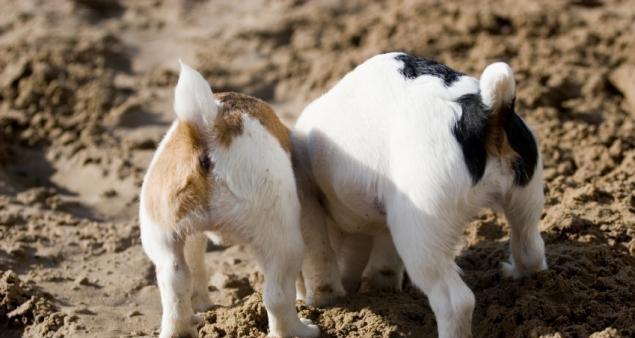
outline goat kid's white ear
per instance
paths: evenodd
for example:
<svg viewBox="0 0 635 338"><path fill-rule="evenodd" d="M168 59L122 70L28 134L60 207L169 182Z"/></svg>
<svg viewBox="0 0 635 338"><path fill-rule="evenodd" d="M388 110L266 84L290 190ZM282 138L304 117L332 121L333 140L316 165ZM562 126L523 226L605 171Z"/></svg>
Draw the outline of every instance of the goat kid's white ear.
<svg viewBox="0 0 635 338"><path fill-rule="evenodd" d="M493 109L496 109L504 104L509 104L514 98L516 94L516 88L513 71L509 65L503 62L497 62L489 65L485 68L480 78L479 83L481 94L483 104Z"/></svg>
<svg viewBox="0 0 635 338"><path fill-rule="evenodd" d="M201 74L186 64L179 60L180 68L180 75L175 90L174 109L179 120L192 122L196 124L202 124L211 125L216 117L218 107L208 83Z"/></svg>

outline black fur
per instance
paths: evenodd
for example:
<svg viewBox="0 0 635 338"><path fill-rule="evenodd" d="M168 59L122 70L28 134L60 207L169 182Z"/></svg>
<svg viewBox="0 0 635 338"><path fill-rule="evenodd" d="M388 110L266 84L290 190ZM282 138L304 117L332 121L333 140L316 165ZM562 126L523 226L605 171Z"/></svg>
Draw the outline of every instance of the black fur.
<svg viewBox="0 0 635 338"><path fill-rule="evenodd" d="M514 172L514 183L521 186L527 185L531 179L537 166L538 156L538 151L536 142L532 134L526 125L522 120L515 112L515 99L506 110L501 112L505 117L503 125L509 144L512 148L519 156L515 158L512 164Z"/></svg>
<svg viewBox="0 0 635 338"><path fill-rule="evenodd" d="M462 149L463 155L474 184L478 183L484 173L488 155L486 148L486 135L489 118L493 118L492 113L482 102L480 94L467 94L458 98L457 102L461 105L462 111L461 117L453 128L453 132ZM504 108L499 112L502 122L502 126L510 146L518 155L512 160L512 168L514 172L514 181L516 185L524 186L529 183L535 171L538 159L538 152L537 145L533 136L528 128L522 120L515 112L515 104L513 100L510 105Z"/></svg>
<svg viewBox="0 0 635 338"><path fill-rule="evenodd" d="M474 184L478 183L484 173L487 159L486 144L486 131L490 110L482 103L480 94L466 94L455 100L461 105L462 111L461 117L457 122L453 129L453 133L461 147L465 162L472 178Z"/></svg>
<svg viewBox="0 0 635 338"><path fill-rule="evenodd" d="M207 153L207 151L203 151L199 156L199 164L201 168L204 173L208 173L210 171L214 168L214 164Z"/></svg>
<svg viewBox="0 0 635 338"><path fill-rule="evenodd" d="M445 86L449 86L454 82L458 80L462 73L456 71L447 66L437 62L437 61L417 57L406 54L400 54L394 58L403 62L404 66L401 70L403 76L409 79L415 79L420 76L425 75L429 75L437 77L443 80Z"/></svg>

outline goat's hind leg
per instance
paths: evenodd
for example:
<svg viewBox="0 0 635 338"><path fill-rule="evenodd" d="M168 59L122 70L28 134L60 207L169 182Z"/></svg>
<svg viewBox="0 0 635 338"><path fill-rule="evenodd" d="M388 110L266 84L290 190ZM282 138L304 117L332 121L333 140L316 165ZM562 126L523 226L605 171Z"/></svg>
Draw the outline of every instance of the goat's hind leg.
<svg viewBox="0 0 635 338"><path fill-rule="evenodd" d="M162 315L160 338L186 337L197 338L197 319L194 315L191 302L192 288L192 281L191 276L184 253L185 240L174 232L152 224L142 224L142 241L145 251L156 267L156 274L161 297Z"/></svg>
<svg viewBox="0 0 635 338"><path fill-rule="evenodd" d="M300 227L297 221L292 221L293 217L287 219L283 219L277 224L271 224L272 228L266 230L267 226L260 226L261 230L269 232L269 236L261 236L252 243L255 255L264 275L263 301L268 314L269 332L268 337L318 337L321 331L307 319L299 319L295 306L296 291L295 282L300 273L303 256L303 242Z"/></svg>
<svg viewBox="0 0 635 338"><path fill-rule="evenodd" d="M537 171L532 179L526 187L514 186L509 193L510 197L504 205L505 214L510 226L511 235L510 238L510 249L511 253L509 261L502 264L503 274L510 277L517 278L535 272L547 269L547 265L545 255L544 243L539 231L539 222L542 214L544 203L544 198L542 176L541 172Z"/></svg>
<svg viewBox="0 0 635 338"><path fill-rule="evenodd" d="M207 238L205 234L201 232L192 235L187 238L185 244L185 254L187 263L190 268L192 279L192 287L193 291L192 296L192 304L194 312L201 312L209 309L212 305L208 293L209 271L205 263L205 255L207 244Z"/></svg>
<svg viewBox="0 0 635 338"><path fill-rule="evenodd" d="M471 337L471 322L475 301L474 295L461 278L459 274L459 269L454 261L457 243L460 239L461 232L447 234L446 230L452 227L458 228L459 224L450 224L442 218L425 211L421 208L414 205L410 198L403 196L394 199L388 204L387 213L389 225L395 245L401 257L412 282L426 294L437 321L438 333L439 338L466 338Z"/></svg>

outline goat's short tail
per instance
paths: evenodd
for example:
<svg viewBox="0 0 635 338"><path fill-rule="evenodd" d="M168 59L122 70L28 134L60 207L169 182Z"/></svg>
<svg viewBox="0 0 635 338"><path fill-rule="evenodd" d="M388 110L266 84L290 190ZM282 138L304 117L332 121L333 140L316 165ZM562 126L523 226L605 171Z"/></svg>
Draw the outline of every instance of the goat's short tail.
<svg viewBox="0 0 635 338"><path fill-rule="evenodd" d="M487 151L490 155L497 156L509 156L514 150L510 147L509 140L506 130L514 118L515 87L515 83L513 71L506 63L500 62L496 62L486 67L483 72L479 81L481 101L487 112L487 126L485 130L486 138Z"/></svg>
<svg viewBox="0 0 635 338"><path fill-rule="evenodd" d="M197 125L203 124L208 126L212 125L218 110L218 106L214 98L210 87L208 83L199 72L179 60L180 66L180 75L175 90L174 109L179 120L191 122Z"/></svg>
<svg viewBox="0 0 635 338"><path fill-rule="evenodd" d="M513 71L505 62L496 62L486 67L480 78L480 90L483 104L489 108L494 113L500 113L502 108L511 104L515 97L515 93L516 89Z"/></svg>
<svg viewBox="0 0 635 338"><path fill-rule="evenodd" d="M506 63L498 62L487 66L481 75L480 82L481 100L490 112L487 133L486 147L491 155L511 158L510 166L514 173L514 184L522 186L527 185L531 180L535 171L539 166L539 153L537 144L530 130L523 121L515 112L515 94L516 88L513 71Z"/></svg>

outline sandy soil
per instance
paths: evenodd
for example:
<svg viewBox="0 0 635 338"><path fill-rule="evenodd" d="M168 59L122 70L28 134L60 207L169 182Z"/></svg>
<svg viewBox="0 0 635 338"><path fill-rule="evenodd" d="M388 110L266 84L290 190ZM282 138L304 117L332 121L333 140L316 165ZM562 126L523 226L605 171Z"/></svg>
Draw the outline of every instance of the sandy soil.
<svg viewBox="0 0 635 338"><path fill-rule="evenodd" d="M498 263L507 256L508 229L504 220L487 211L466 228L466 245L458 261L477 300L473 328L475 337L635 337L635 2L614 0L460 1L345 1L251 0L247 2L211 1L14 1L2 0L0 22L0 337L142 337L157 335L161 308L153 268L141 250L136 216L138 187L153 150L173 116L170 105L179 57L202 70L216 91L236 90L268 100L289 125L306 104L364 59L380 52L399 50L438 59L463 72L478 75L487 63L504 59L515 68L518 84L518 110L537 133L545 159L546 209L541 223L551 269L536 276L515 281L501 278ZM436 337L434 318L424 296L409 286L401 293L351 295L332 307L316 309L297 303L303 314L319 323L326 337ZM247 250L242 247L219 248L210 245L207 259L214 272L209 284L210 294L219 307L207 312L199 333L205 337L264 337L267 320L258 291L263 280Z"/></svg>

